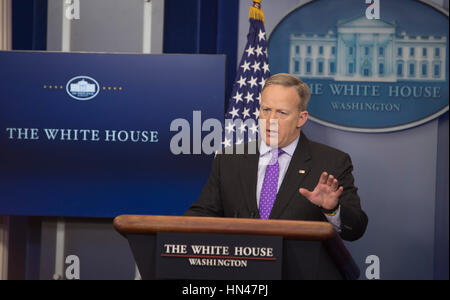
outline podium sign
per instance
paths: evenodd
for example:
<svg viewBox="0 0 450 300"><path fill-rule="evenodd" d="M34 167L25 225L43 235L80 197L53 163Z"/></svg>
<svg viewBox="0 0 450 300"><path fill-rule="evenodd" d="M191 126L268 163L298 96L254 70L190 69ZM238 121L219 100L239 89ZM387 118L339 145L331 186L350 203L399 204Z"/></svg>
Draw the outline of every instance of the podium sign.
<svg viewBox="0 0 450 300"><path fill-rule="evenodd" d="M114 228L128 240L142 278L147 280L162 279L198 279L269 280L284 279L291 280L308 279L312 280L349 279L358 279L360 271L341 239L331 224L326 222L283 220L273 220L203 217L122 215L114 218Z"/></svg>
<svg viewBox="0 0 450 300"><path fill-rule="evenodd" d="M276 236L230 235L215 234L171 233L157 232L156 273L156 279L191 279L202 280L206 279L221 280L280 280L282 272L282 237Z"/></svg>

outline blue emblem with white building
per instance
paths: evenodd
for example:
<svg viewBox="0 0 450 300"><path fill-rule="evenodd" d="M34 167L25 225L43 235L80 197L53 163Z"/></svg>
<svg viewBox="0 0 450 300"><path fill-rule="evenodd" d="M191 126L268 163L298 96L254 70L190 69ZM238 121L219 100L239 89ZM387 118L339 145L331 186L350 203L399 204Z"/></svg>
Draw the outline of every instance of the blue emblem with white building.
<svg viewBox="0 0 450 300"><path fill-rule="evenodd" d="M77 100L83 101L90 100L97 96L100 90L100 87L97 81L90 77L86 76L78 76L73 78L67 83L66 88L67 93L73 98Z"/></svg>
<svg viewBox="0 0 450 300"><path fill-rule="evenodd" d="M269 60L273 74L281 72L293 74L309 84L312 92L312 96L308 110L313 120L326 125L346 130L370 132L383 132L404 129L424 123L440 115L448 110L448 15L424 3L410 0L383 1L381 7L381 18L368 20L365 15L364 1L346 0L335 1L322 0L311 2L295 9L284 18L272 32L269 42Z"/></svg>

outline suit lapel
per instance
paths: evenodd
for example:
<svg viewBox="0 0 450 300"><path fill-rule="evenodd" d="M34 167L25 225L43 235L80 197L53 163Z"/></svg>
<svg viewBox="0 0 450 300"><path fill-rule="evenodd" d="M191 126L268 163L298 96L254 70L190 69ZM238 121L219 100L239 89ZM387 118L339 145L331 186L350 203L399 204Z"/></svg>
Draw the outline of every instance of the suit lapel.
<svg viewBox="0 0 450 300"><path fill-rule="evenodd" d="M259 218L259 214L257 204L256 196L257 184L258 170L259 152L259 148L257 148L256 154L244 154L243 165L240 169L240 181L242 189L244 192L243 198L246 203L250 213L254 218Z"/></svg>
<svg viewBox="0 0 450 300"><path fill-rule="evenodd" d="M280 188L269 218L272 219L277 219L282 213L292 199L298 193L298 188L303 180L307 177L311 168L311 156L309 146L309 141L301 131L300 139L289 164L286 174Z"/></svg>

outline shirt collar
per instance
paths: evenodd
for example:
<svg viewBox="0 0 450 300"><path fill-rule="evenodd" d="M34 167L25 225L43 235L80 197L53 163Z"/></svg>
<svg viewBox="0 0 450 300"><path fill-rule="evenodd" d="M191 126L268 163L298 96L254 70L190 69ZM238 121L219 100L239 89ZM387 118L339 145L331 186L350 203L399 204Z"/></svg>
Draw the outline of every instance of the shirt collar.
<svg viewBox="0 0 450 300"><path fill-rule="evenodd" d="M294 153L296 148L299 141L300 135L295 139L295 140L288 145L282 148L281 148L284 152L285 153L292 157ZM264 156L268 153L274 149L269 146L263 141L261 141L260 152L260 157Z"/></svg>

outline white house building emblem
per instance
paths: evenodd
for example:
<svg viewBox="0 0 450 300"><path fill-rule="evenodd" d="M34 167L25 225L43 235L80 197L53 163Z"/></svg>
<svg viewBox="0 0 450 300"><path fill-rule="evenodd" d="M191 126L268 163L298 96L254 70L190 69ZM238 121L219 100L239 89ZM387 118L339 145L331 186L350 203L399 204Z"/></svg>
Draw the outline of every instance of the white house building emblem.
<svg viewBox="0 0 450 300"><path fill-rule="evenodd" d="M447 37L443 36L425 36L409 35L403 30L399 36L396 35L396 23L380 20L369 20L363 16L346 21L338 21L336 33L331 29L326 35L314 34L291 34L290 41L290 73L305 78L330 78L336 81L383 81L388 82L429 80L434 81L445 81Z"/></svg>
<svg viewBox="0 0 450 300"><path fill-rule="evenodd" d="M84 101L93 99L100 91L100 87L97 81L90 77L84 76L78 76L73 78L67 83L66 88L67 93L74 99Z"/></svg>
<svg viewBox="0 0 450 300"><path fill-rule="evenodd" d="M302 79L308 84L311 90L311 99L307 108L312 121L338 129L360 132L388 132L406 129L423 124L438 117L448 111L449 107L449 31L448 12L420 0L399 0L382 2L380 18L367 18L365 2L358 0L316 0L310 1L295 8L280 21L271 32L268 43L269 60L271 73L289 73Z"/></svg>

